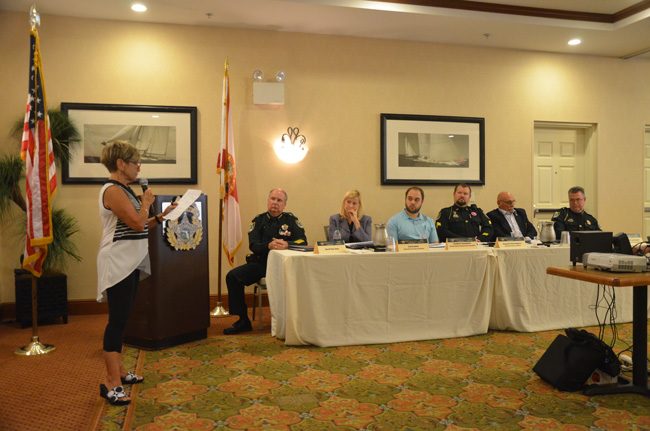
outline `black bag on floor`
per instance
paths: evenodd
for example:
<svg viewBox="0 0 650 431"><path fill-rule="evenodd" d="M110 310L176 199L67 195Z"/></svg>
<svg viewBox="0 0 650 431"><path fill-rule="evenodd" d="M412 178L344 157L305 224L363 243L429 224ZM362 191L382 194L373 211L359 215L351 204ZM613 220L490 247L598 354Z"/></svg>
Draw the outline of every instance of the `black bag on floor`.
<svg viewBox="0 0 650 431"><path fill-rule="evenodd" d="M558 335L533 368L534 372L538 374L542 379L559 389L565 391L575 391L580 389L591 375L597 368L613 376L620 374L620 362L611 348L594 335L584 330L570 328L565 331L568 336Z"/></svg>

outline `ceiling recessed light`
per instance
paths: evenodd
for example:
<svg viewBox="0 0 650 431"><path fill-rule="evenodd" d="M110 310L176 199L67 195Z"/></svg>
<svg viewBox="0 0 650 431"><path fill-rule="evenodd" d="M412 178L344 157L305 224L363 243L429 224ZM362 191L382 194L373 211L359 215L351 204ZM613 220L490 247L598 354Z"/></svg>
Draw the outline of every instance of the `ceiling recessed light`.
<svg viewBox="0 0 650 431"><path fill-rule="evenodd" d="M144 4L140 3L134 3L131 5L131 9L135 12L141 12L139 13L145 12L147 11L147 7Z"/></svg>
<svg viewBox="0 0 650 431"><path fill-rule="evenodd" d="M577 38L575 38L568 41L568 45L573 46L580 45L582 43L581 39Z"/></svg>

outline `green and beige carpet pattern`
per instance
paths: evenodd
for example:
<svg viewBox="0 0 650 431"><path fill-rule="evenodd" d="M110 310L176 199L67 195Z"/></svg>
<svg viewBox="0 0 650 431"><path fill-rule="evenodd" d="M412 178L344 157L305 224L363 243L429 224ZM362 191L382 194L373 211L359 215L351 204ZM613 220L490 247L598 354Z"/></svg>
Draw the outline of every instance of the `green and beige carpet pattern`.
<svg viewBox="0 0 650 431"><path fill-rule="evenodd" d="M128 408L105 406L100 419L99 430L133 429L138 430L425 430L650 430L650 398L637 395L614 395L593 397L557 391L539 379L531 368L560 331L536 333L493 332L474 337L389 344L328 348L287 346L268 335L220 336L156 352L129 349L127 355L144 375L145 383L133 389L134 402ZM631 341L631 324L618 325L620 342L617 351L627 346L623 341Z"/></svg>

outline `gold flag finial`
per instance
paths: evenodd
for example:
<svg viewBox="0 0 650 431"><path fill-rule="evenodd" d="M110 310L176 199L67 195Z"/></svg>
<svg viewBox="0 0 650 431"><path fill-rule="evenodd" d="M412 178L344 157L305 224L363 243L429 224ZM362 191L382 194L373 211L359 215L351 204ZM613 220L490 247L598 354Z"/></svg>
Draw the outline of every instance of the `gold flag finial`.
<svg viewBox="0 0 650 431"><path fill-rule="evenodd" d="M30 6L29 15L29 19L32 30L36 29L35 28L40 26L40 15L37 11L35 5Z"/></svg>

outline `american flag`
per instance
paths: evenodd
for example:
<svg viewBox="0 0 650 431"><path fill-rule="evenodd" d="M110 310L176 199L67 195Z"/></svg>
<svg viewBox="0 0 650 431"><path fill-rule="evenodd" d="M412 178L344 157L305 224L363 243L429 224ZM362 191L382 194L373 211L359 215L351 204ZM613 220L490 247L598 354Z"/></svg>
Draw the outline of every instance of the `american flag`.
<svg viewBox="0 0 650 431"><path fill-rule="evenodd" d="M37 30L33 27L30 37L30 53L29 86L21 147L21 157L25 162L26 182L27 230L23 267L37 277L41 276L48 246L53 241L52 218L52 200L57 187L56 172L49 118L47 114L44 83L42 68L39 38Z"/></svg>
<svg viewBox="0 0 650 431"><path fill-rule="evenodd" d="M234 266L234 256L241 245L242 239L240 211L236 179L236 173L233 130L230 106L230 95L228 61L226 60L224 70L223 93L221 146L217 162L217 173L220 174L221 195L223 199L223 205L222 222L225 221L225 228L222 242L222 246L227 256L230 266Z"/></svg>

